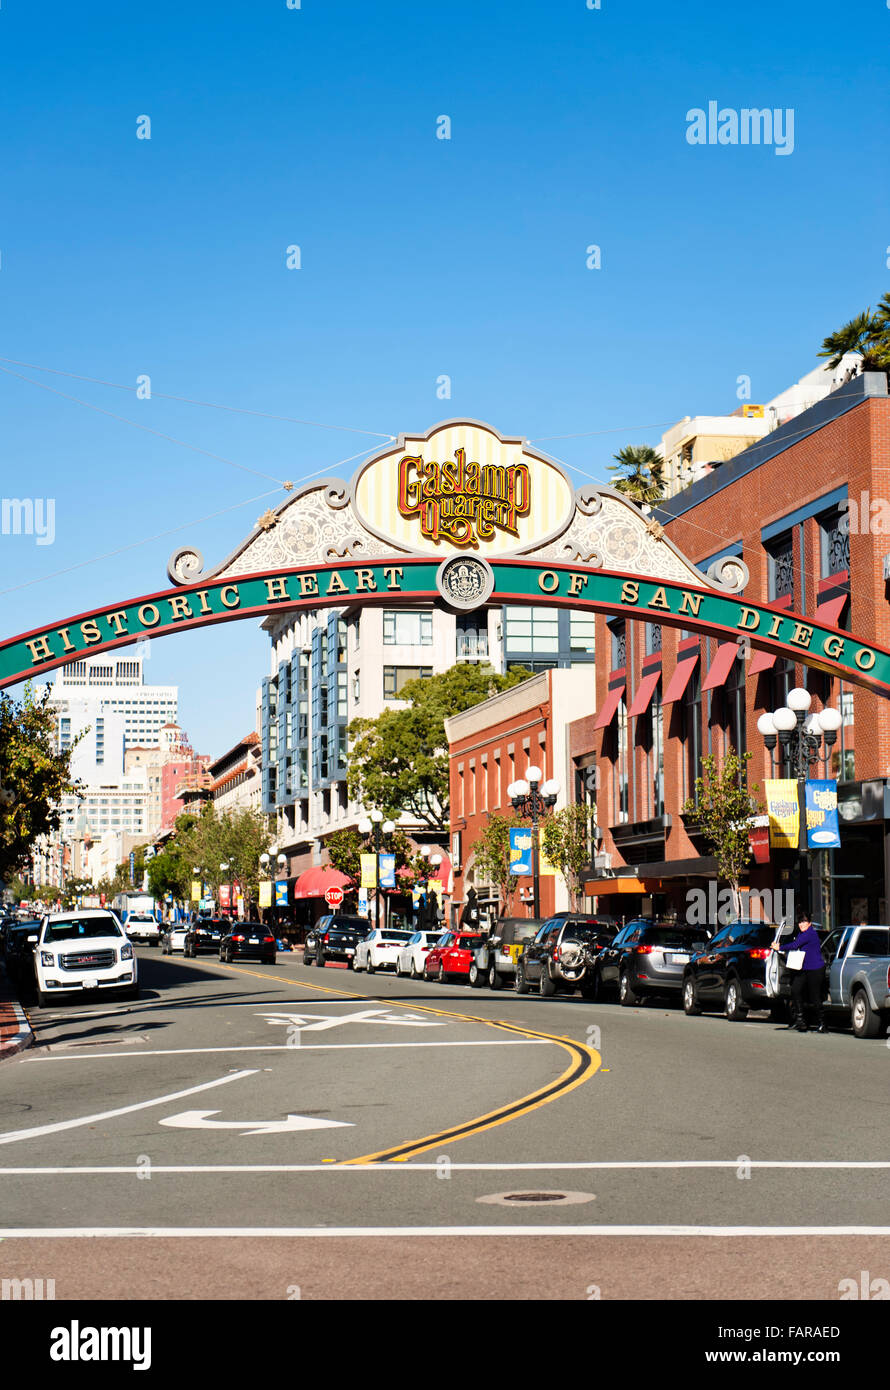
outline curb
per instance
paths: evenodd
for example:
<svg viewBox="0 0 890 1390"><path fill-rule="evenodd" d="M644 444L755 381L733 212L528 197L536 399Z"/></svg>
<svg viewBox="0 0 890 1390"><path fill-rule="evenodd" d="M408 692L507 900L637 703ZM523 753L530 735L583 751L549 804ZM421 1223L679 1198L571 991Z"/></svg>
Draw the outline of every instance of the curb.
<svg viewBox="0 0 890 1390"><path fill-rule="evenodd" d="M0 1062L30 1047L34 1041L34 1034L26 1015L18 1002L12 999L0 1000ZM11 1011L14 1021L18 1026L18 1031L7 1037L3 1037L3 1016Z"/></svg>

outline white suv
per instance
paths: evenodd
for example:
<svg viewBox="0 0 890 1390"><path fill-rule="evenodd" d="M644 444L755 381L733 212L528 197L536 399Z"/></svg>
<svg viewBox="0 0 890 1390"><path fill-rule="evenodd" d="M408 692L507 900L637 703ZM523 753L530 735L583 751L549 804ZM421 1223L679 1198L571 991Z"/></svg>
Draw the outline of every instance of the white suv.
<svg viewBox="0 0 890 1390"><path fill-rule="evenodd" d="M125 929L130 939L136 942L156 947L159 943L160 937L160 927L157 920L152 914L145 912L130 912L125 921Z"/></svg>
<svg viewBox="0 0 890 1390"><path fill-rule="evenodd" d="M126 992L126 998L138 996L137 962L134 949L113 912L93 909L56 913L43 918L34 952L38 1004L47 1005L53 997L73 993L92 993L112 989Z"/></svg>

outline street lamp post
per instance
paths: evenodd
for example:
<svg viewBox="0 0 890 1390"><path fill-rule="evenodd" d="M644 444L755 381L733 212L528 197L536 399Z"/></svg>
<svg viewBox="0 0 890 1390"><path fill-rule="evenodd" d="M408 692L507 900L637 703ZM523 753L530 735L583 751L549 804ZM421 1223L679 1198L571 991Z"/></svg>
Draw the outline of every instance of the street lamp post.
<svg viewBox="0 0 890 1390"><path fill-rule="evenodd" d="M530 817L532 824L533 909L533 917L540 918L540 866L538 836L539 820L543 820L548 810L555 805L560 789L559 782L551 778L541 785L542 769L533 765L527 768L525 778L514 781L507 789L508 795L515 810L521 814Z"/></svg>
<svg viewBox="0 0 890 1390"><path fill-rule="evenodd" d="M265 852L259 856L259 862L260 872L264 880L268 878L270 859L269 853ZM266 913L270 910L267 908L259 909L260 920L265 923L266 919Z"/></svg>
<svg viewBox="0 0 890 1390"><path fill-rule="evenodd" d="M373 835L375 862L375 929L380 927L380 867L379 863L382 835L390 836L395 831L395 825L391 820L384 821L382 812L376 809L371 812L369 817L359 822L359 833L366 836Z"/></svg>
<svg viewBox="0 0 890 1390"><path fill-rule="evenodd" d="M232 885L229 883L229 906L230 914L234 917L232 898ZM222 874L228 871L230 866L228 862L221 862L219 866L221 875ZM220 885L222 887L222 880Z"/></svg>
<svg viewBox="0 0 890 1390"><path fill-rule="evenodd" d="M815 713L808 713L812 698L809 691L801 687L796 687L787 694L787 704L770 713L759 716L757 727L771 756L779 743L779 763L786 761L791 775L797 782L799 817L798 851L800 910L811 910L806 807L806 782L809 770L825 757L835 742L842 720L840 712L829 707Z"/></svg>

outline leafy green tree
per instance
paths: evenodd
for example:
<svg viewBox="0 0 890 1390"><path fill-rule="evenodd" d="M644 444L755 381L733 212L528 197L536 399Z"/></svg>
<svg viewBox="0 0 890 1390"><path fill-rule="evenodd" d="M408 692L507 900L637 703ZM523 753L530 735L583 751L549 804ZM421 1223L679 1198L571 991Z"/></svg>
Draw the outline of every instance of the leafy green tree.
<svg viewBox="0 0 890 1390"><path fill-rule="evenodd" d="M612 484L616 490L640 504L654 504L662 499L665 489L664 460L652 446L626 446L613 456L617 462L609 467L609 471L618 476Z"/></svg>
<svg viewBox="0 0 890 1390"><path fill-rule="evenodd" d="M508 911L516 885L516 878L510 872L510 829L524 825L523 819L515 815L507 817L494 813L490 813L481 832L472 845L473 863L477 880L495 885L498 891L499 907L499 916L504 916Z"/></svg>
<svg viewBox="0 0 890 1390"><path fill-rule="evenodd" d="M0 881L6 881L14 871L24 865L36 840L58 828L60 821L60 803L64 794L78 790L78 784L71 776L70 763L74 745L61 753L55 752L55 717L48 705L49 691L38 699L29 684L20 703L5 694L0 694Z"/></svg>
<svg viewBox="0 0 890 1390"><path fill-rule="evenodd" d="M409 702L406 708L387 710L375 719L356 719L348 726L351 746L347 759L349 796L367 806L376 807L395 820L405 813L427 827L444 834L449 828L449 776L447 742L444 720L520 682L532 673L522 669L499 675L490 666L460 663L431 678L411 681L403 687L399 698Z"/></svg>
<svg viewBox="0 0 890 1390"><path fill-rule="evenodd" d="M694 797L687 799L683 809L685 814L696 821L706 842L710 846L717 861L718 874L730 887L737 917L741 907L740 887L742 875L751 857L749 821L763 809L755 796L759 789L757 785L748 786L747 764L753 755L748 751L740 757L734 748L729 748L720 767L712 754L702 759L703 776L696 779Z"/></svg>
<svg viewBox="0 0 890 1390"><path fill-rule="evenodd" d="M583 892L581 873L591 865L590 833L595 820L595 808L589 804L573 803L546 817L542 826L542 847L546 856L562 876L573 905L580 906Z"/></svg>
<svg viewBox="0 0 890 1390"><path fill-rule="evenodd" d="M865 372L881 372L890 374L890 294L885 294L879 302L877 311L873 314L870 308L856 316L838 330L825 338L818 356L828 358L828 367L836 368L848 352L862 355L861 370Z"/></svg>
<svg viewBox="0 0 890 1390"><path fill-rule="evenodd" d="M396 883L398 892L409 893L416 882L426 878L430 870L423 857L419 855L403 830L397 826L393 834L381 837L381 853L394 853L396 862ZM332 867L351 878L356 887L361 883L361 853L373 852L373 845L355 829L343 829L328 836L324 842ZM410 870L408 874L400 873L404 869Z"/></svg>

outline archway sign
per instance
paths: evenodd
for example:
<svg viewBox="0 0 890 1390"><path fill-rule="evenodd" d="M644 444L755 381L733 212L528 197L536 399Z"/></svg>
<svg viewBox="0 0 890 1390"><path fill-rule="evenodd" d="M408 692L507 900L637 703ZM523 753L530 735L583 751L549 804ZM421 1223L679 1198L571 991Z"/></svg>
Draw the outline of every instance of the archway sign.
<svg viewBox="0 0 890 1390"><path fill-rule="evenodd" d="M559 464L545 455L479 421L449 420L420 435L404 435L361 466L350 484L330 478L303 486L259 519L253 532L217 567L205 572L203 557L193 548L178 549L167 568L172 587L133 599L119 601L9 639L0 644L0 687L143 638L291 609L362 603L409 604L431 599L463 613L490 603L548 605L598 611L677 626L775 653L889 695L890 653L803 615L762 605L743 597L749 574L741 559L726 556L704 572L691 563L640 508L609 487L585 486L575 491Z"/></svg>

